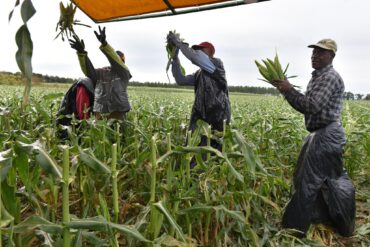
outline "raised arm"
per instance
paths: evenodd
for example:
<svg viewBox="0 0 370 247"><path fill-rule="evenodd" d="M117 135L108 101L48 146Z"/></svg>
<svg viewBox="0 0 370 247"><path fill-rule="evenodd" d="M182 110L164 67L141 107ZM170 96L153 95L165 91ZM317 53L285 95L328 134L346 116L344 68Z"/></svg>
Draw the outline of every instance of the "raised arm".
<svg viewBox="0 0 370 247"><path fill-rule="evenodd" d="M79 39L78 36L74 35L73 39L69 39L70 45L71 47L77 51L77 53L81 69L84 74L93 81L94 85L95 86L97 79L97 74L95 69L89 58L85 49L84 41Z"/></svg>
<svg viewBox="0 0 370 247"><path fill-rule="evenodd" d="M321 111L328 103L332 94L335 92L335 89L338 85L339 80L334 77L327 77L321 81L317 84L305 95L299 92L292 87L290 83L286 80L280 82L277 87L279 91L283 93L286 99L291 106L298 111L304 114L315 114Z"/></svg>
<svg viewBox="0 0 370 247"><path fill-rule="evenodd" d="M172 64L172 73L174 77L176 82L178 85L187 86L191 86L195 85L195 78L194 74L186 75L185 75L182 73L180 61L178 57L177 56L173 59Z"/></svg>
<svg viewBox="0 0 370 247"><path fill-rule="evenodd" d="M103 53L107 58L112 68L112 70L118 74L120 78L127 81L132 77L128 68L121 58L118 55L112 47L108 44L100 46L100 48Z"/></svg>
<svg viewBox="0 0 370 247"><path fill-rule="evenodd" d="M179 43L178 47L179 47L184 56L190 60L190 61L201 69L206 71L211 74L215 71L216 67L215 66L212 62L207 54L200 50L195 50L189 47L189 45L185 43Z"/></svg>
<svg viewBox="0 0 370 247"><path fill-rule="evenodd" d="M216 69L215 65L212 62L207 54L200 50L195 50L191 48L190 48L188 44L181 41L177 35L176 35L172 32L170 32L167 37L168 42L180 49L184 56L190 60L190 61L201 69L206 71L209 73L213 73Z"/></svg>
<svg viewBox="0 0 370 247"><path fill-rule="evenodd" d="M113 71L117 73L120 77L122 79L127 81L132 77L128 68L123 61L111 46L107 43L106 39L105 30L105 26L102 30L99 25L99 33L95 31L94 32L97 38L101 43L100 49L107 58L110 64Z"/></svg>

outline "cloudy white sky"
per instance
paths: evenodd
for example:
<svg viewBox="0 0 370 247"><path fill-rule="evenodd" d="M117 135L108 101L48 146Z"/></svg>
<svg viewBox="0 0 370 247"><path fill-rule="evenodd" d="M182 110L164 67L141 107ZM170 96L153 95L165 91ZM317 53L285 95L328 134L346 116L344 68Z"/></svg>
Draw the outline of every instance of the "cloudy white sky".
<svg viewBox="0 0 370 247"><path fill-rule="evenodd" d="M337 41L338 52L333 64L345 81L346 91L365 94L370 92L370 26L370 0L270 0L272 1L176 16L101 24L106 26L107 41L115 48L125 52L128 65L133 76L132 81L168 82L165 70L166 63L165 38L168 31L175 29L190 44L206 41L212 42L216 48L216 56L222 59L226 68L229 85L268 86L265 82L259 81L260 76L254 63L255 59L273 57L276 49L283 65L290 63L288 74L299 76L290 82L305 88L310 78L312 70L310 62L311 50L306 46L323 38L331 38ZM34 45L33 70L37 73L77 78L82 76L76 55L67 42L58 39L54 41L56 24L59 18L59 0L32 0L38 13L28 23ZM1 1L0 16L0 71L17 72L18 68L14 57L17 49L14 38L20 23L20 8L16 9L12 20L8 24L8 16L16 0ZM93 32L99 27L79 10L75 17L83 23L90 25L94 28L76 27L76 32L85 42L87 51L95 67L108 65L107 60L98 48L99 44ZM188 74L194 72L197 68L190 64L184 57L180 57ZM172 76L170 81L174 83Z"/></svg>

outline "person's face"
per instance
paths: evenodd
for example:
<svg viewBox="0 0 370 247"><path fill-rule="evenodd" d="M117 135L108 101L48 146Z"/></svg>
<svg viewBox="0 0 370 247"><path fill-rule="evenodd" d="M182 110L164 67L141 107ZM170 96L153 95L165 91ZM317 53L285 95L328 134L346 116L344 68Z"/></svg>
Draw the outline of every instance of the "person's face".
<svg viewBox="0 0 370 247"><path fill-rule="evenodd" d="M334 57L334 55L332 51L326 50L321 48L315 47L313 50L312 54L311 59L312 68L316 69L320 69L323 68L328 65L331 64Z"/></svg>

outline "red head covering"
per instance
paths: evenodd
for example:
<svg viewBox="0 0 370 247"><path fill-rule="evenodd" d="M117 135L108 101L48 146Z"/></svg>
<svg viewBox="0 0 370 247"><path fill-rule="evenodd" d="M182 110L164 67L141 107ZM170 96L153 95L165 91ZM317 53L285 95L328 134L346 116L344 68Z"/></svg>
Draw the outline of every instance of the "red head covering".
<svg viewBox="0 0 370 247"><path fill-rule="evenodd" d="M212 56L215 52L215 49L212 43L208 42L203 42L197 45L193 45L192 48L196 50L198 50L204 48L209 48L211 50Z"/></svg>

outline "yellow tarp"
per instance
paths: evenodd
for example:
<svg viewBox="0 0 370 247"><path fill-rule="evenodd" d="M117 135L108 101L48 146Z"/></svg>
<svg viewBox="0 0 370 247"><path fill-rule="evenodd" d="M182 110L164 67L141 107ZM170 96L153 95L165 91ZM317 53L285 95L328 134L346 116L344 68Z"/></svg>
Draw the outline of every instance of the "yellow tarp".
<svg viewBox="0 0 370 247"><path fill-rule="evenodd" d="M86 14L93 20L96 22L101 22L127 17L140 15L152 13L156 13L166 11L170 11L169 6L164 2L168 2L174 9L201 6L211 4L226 2L234 2L229 0L70 0L73 2ZM247 0L244 2L256 2L256 0Z"/></svg>

